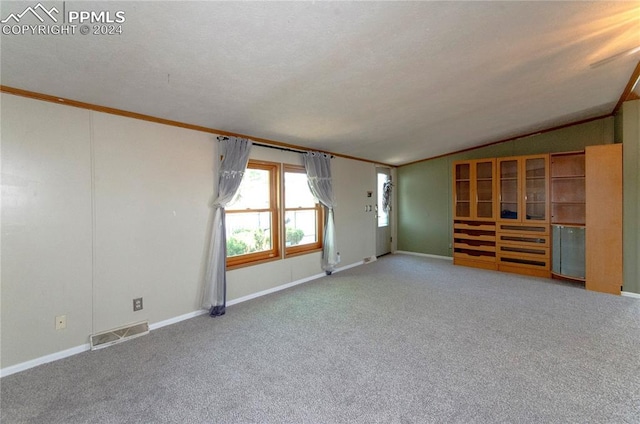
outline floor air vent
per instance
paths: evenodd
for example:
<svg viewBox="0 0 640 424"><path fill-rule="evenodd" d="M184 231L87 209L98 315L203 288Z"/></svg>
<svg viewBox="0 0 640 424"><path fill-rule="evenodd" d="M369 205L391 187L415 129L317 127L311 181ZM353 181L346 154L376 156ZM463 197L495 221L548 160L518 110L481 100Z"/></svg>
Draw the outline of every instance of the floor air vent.
<svg viewBox="0 0 640 424"><path fill-rule="evenodd" d="M149 334L149 328L148 321L142 322L125 326L95 334L90 336L90 342L91 350L99 349L144 335Z"/></svg>

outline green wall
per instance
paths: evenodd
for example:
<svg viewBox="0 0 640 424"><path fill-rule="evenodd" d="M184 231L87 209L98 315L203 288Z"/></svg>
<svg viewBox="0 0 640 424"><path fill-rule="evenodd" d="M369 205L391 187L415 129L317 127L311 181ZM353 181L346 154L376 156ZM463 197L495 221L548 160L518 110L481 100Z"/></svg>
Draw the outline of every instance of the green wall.
<svg viewBox="0 0 640 424"><path fill-rule="evenodd" d="M469 151L399 167L397 172L398 202L398 250L443 256L453 256L450 244L452 240L452 162L458 160L584 150L587 145L614 143L614 117L608 117L601 119L549 132L476 149Z"/></svg>
<svg viewBox="0 0 640 424"><path fill-rule="evenodd" d="M623 272L624 290L628 292L640 293L640 197L640 100L624 102L622 115L623 125L623 196L624 200L623 217Z"/></svg>

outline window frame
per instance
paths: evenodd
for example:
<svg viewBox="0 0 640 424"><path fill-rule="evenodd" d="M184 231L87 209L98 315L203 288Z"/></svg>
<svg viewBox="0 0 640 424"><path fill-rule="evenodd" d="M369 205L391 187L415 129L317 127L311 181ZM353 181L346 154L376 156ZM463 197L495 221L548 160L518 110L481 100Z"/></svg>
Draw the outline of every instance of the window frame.
<svg viewBox="0 0 640 424"><path fill-rule="evenodd" d="M285 258L321 251L323 247L324 225L324 208L320 202L316 200L315 208L310 207L304 208L300 207L294 208L286 208L286 187L285 183L286 173L300 173L306 175L306 170L304 166L296 165L284 164L282 176L283 180L282 187L282 201L281 205L282 215L282 220L283 242ZM309 243L287 247L286 244L286 227L285 220L286 212L291 211L301 211L303 210L310 210L316 212L316 230L317 240L313 243Z"/></svg>
<svg viewBox="0 0 640 424"><path fill-rule="evenodd" d="M269 171L269 208L263 209L227 210L225 207L225 215L262 212L271 212L271 249L259 252L254 252L230 257L226 256L226 269L233 269L270 261L277 260L282 258L281 249L281 231L280 224L281 220L280 211L280 171L281 167L279 163L249 159L247 169L256 169Z"/></svg>

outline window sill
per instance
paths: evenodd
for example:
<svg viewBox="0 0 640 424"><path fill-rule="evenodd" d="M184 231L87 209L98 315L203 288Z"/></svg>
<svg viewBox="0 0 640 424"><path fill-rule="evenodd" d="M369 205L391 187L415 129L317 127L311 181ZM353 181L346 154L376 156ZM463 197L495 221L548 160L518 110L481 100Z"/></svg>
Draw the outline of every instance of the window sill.
<svg viewBox="0 0 640 424"><path fill-rule="evenodd" d="M284 257L279 256L275 257L260 259L232 265L227 265L225 270L229 271L263 264L275 261L288 259L294 257L301 256L313 253L322 252L322 247L317 248L296 252L286 253Z"/></svg>
<svg viewBox="0 0 640 424"><path fill-rule="evenodd" d="M287 252L285 254L285 259L293 257L300 256L312 253L321 252L323 251L322 247L318 247L320 248L307 249L299 251Z"/></svg>

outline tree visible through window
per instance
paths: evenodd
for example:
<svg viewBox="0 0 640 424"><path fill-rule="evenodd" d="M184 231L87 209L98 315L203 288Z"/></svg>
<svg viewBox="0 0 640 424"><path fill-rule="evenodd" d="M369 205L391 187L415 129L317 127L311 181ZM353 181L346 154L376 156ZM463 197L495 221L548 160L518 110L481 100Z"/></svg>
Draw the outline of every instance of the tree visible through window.
<svg viewBox="0 0 640 424"><path fill-rule="evenodd" d="M285 234L285 247L288 255L322 248L322 228L323 219L322 208L309 189L306 173L303 167L298 167L286 165L284 171L284 189L285 209L284 214Z"/></svg>
<svg viewBox="0 0 640 424"><path fill-rule="evenodd" d="M279 240L277 194L279 165L271 163L250 161L237 194L233 201L226 208L227 266L273 258L279 256Z"/></svg>
<svg viewBox="0 0 640 424"><path fill-rule="evenodd" d="M322 208L310 191L305 170L303 166L283 165L283 181L281 185L280 164L250 160L236 196L226 209L227 266L231 267L249 264L266 260L280 258L282 250L288 256L312 252L322 248L323 224L324 217Z"/></svg>

